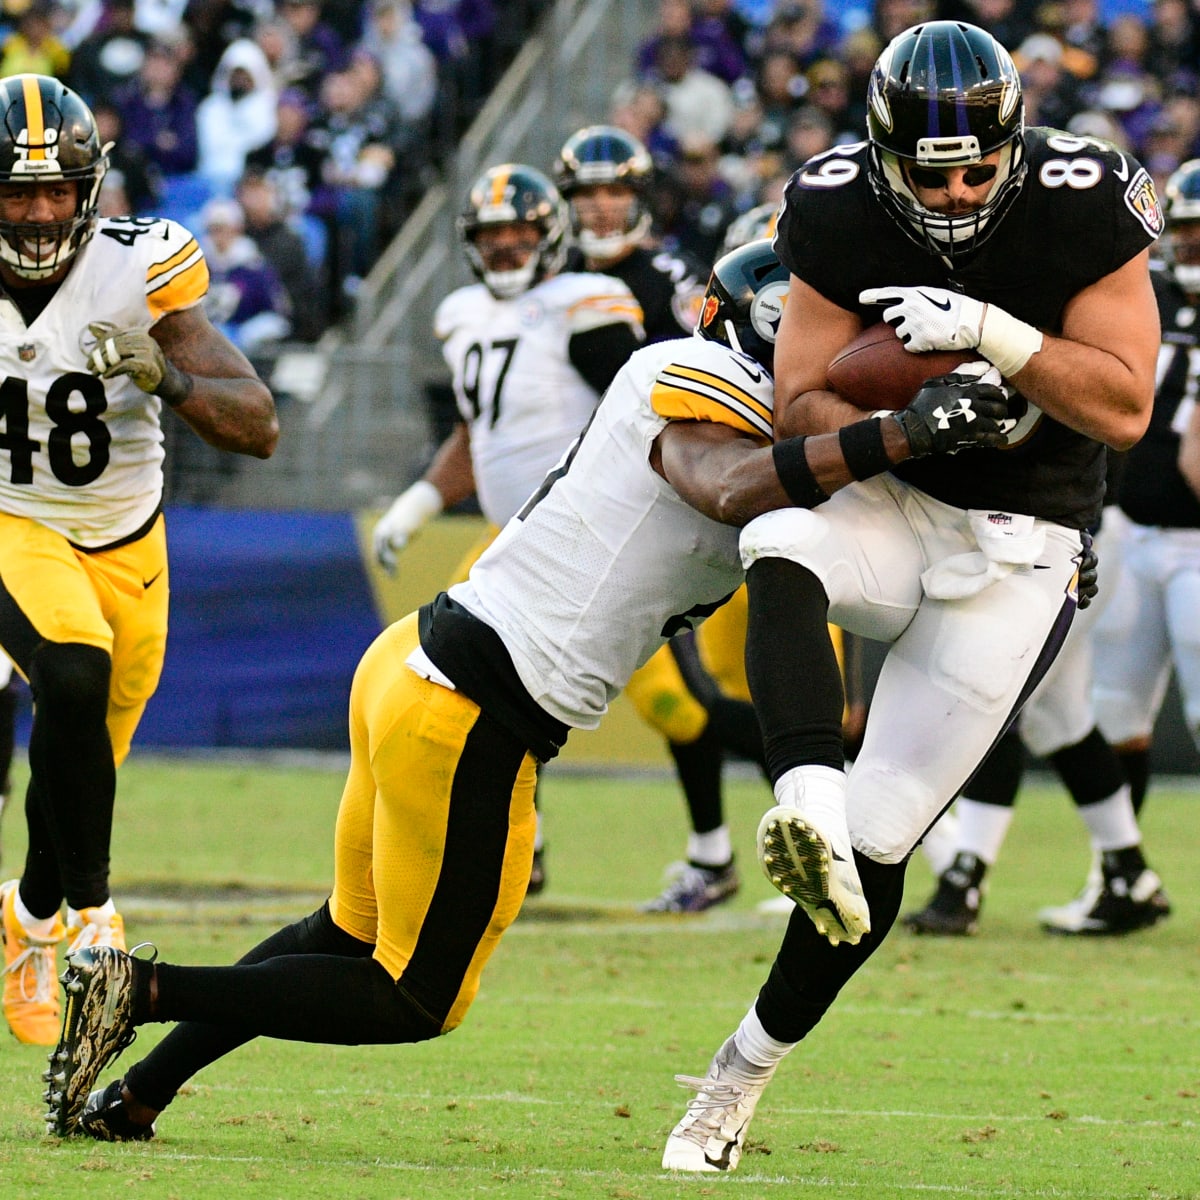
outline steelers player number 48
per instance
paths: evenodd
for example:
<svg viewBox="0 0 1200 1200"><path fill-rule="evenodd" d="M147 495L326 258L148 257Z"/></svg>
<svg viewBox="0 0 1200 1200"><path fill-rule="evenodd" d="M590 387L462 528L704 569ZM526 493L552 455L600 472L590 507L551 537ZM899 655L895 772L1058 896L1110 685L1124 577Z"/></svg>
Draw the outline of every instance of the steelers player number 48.
<svg viewBox="0 0 1200 1200"><path fill-rule="evenodd" d="M72 487L86 486L98 479L109 463L111 435L100 415L108 408L103 382L87 373L69 372L55 379L46 393L45 410L52 426L45 448L50 469L59 482ZM0 435L0 449L8 451L10 463L10 483L18 485L31 484L33 480L33 455L42 450L41 444L29 436L28 384L24 379L8 377L0 385L0 415L5 429ZM83 409L73 408L71 402L74 395L83 398ZM76 456L86 449L81 461Z"/></svg>

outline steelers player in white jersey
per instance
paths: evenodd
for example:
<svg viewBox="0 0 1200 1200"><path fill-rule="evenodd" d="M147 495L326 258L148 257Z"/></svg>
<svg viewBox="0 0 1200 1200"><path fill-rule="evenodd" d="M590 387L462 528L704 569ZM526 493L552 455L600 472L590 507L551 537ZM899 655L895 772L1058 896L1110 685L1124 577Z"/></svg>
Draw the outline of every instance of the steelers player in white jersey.
<svg viewBox="0 0 1200 1200"><path fill-rule="evenodd" d="M461 245L479 282L456 290L440 302L433 324L450 370L460 419L422 476L393 502L374 529L374 547L380 564L393 571L397 553L429 518L475 494L490 529L453 575L456 582L534 490L586 424L606 387L644 338L641 308L627 286L618 278L587 272L563 271L569 233L567 207L549 178L530 166L509 163L487 169L470 188L458 224ZM546 881L540 819L530 890L541 891Z"/></svg>
<svg viewBox="0 0 1200 1200"><path fill-rule="evenodd" d="M256 1035L344 1045L428 1040L459 1025L478 992L481 970L521 906L529 876L535 824L533 793L538 764L554 757L572 728L594 729L633 671L671 636L700 622L741 583L737 525L770 508L818 503L850 480L836 435L771 444L773 340L787 281L768 243L758 241L716 264L697 336L639 349L615 379L585 432L472 568L468 579L387 629L364 655L351 690L351 766L336 823L333 896L318 912L276 933L232 967L197 968L142 961L110 947L89 947L73 954L66 977L70 997L59 1046L51 1057L48 1121L53 1131L108 1140L150 1137L155 1117L194 1072ZM881 423L888 461L997 442L1008 404L1000 389L952 376L921 392L908 411ZM99 1073L148 1021L183 1021L121 1078L88 1094ZM939 419L951 395L973 399L975 420Z"/></svg>
<svg viewBox="0 0 1200 1200"><path fill-rule="evenodd" d="M421 479L399 496L376 524L373 537L377 557L385 567L394 568L398 552L427 519L475 494L494 535L518 510L586 424L604 390L642 340L641 310L628 287L615 278L590 273L562 272L569 230L566 206L548 177L524 164L504 164L487 169L471 187L458 222L461 243L478 282L450 293L435 310L434 329L450 371L460 420Z"/></svg>
<svg viewBox="0 0 1200 1200"><path fill-rule="evenodd" d="M22 74L0 80L0 391L5 430L0 442L0 645L32 688L34 714L29 746L28 853L21 878L0 885L5 957L4 1013L15 1036L26 1043L54 1044L60 1022L55 957L57 945L123 944L123 924L109 891L109 854L116 772L160 675L167 629L168 571L162 503L162 410L165 404L215 447L261 457L272 454L278 433L272 397L244 357L209 324L199 304L209 280L203 255L189 231L165 219L97 218L97 199L108 160L91 113L77 95L52 78Z"/></svg>

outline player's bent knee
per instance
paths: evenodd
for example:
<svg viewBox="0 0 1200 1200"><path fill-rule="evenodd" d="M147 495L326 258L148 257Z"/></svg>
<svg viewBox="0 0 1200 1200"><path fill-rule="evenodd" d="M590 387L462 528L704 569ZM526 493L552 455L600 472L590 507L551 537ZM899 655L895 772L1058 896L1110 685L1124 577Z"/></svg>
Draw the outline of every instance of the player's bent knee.
<svg viewBox="0 0 1200 1200"><path fill-rule="evenodd" d="M853 846L863 855L879 864L894 865L904 861L937 815L943 803L928 784L896 763L880 761L856 765L850 777L847 793L847 820Z"/></svg>
<svg viewBox="0 0 1200 1200"><path fill-rule="evenodd" d="M84 719L97 716L103 721L107 710L112 664L111 656L104 650L86 644L43 642L33 653L30 664L30 685L37 704L45 710L52 710L66 718Z"/></svg>
<svg viewBox="0 0 1200 1200"><path fill-rule="evenodd" d="M785 558L807 566L804 553L816 546L828 533L828 523L825 518L809 510L790 508L767 513L754 519L743 528L739 541L739 546L743 567L748 570L754 562L764 558Z"/></svg>

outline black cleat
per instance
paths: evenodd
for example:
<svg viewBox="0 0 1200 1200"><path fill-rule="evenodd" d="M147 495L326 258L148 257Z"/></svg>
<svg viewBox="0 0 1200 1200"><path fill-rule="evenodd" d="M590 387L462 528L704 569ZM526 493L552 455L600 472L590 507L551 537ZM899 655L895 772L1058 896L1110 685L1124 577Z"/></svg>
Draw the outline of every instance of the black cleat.
<svg viewBox="0 0 1200 1200"><path fill-rule="evenodd" d="M946 871L939 877L936 890L925 908L909 914L903 918L903 925L914 933L944 936L965 936L976 934L981 904L982 884L988 865L973 854L960 852Z"/></svg>
<svg viewBox="0 0 1200 1200"><path fill-rule="evenodd" d="M136 1123L130 1119L122 1090L123 1081L119 1078L109 1083L105 1088L94 1091L87 1097L79 1123L78 1132L96 1140L109 1142L132 1141L146 1141L155 1137L155 1126Z"/></svg>
<svg viewBox="0 0 1200 1200"><path fill-rule="evenodd" d="M130 954L109 946L88 946L70 955L62 979L66 995L61 1035L43 1077L48 1086L44 1096L48 1106L45 1119L48 1133L62 1137L76 1134L87 1098L101 1071L134 1040L134 983L135 961Z"/></svg>

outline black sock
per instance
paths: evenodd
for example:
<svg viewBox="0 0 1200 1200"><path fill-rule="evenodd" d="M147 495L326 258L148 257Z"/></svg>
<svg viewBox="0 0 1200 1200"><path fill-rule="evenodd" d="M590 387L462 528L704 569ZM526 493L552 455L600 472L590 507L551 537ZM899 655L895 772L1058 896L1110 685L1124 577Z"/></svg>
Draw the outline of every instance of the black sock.
<svg viewBox="0 0 1200 1200"><path fill-rule="evenodd" d="M689 743L668 742L685 798L693 831L701 834L711 832L723 824L722 783L721 777L723 756L721 744L712 729L707 726L699 738Z"/></svg>
<svg viewBox="0 0 1200 1200"><path fill-rule="evenodd" d="M840 770L844 765L842 726L844 691L841 674L827 626L828 600L822 584L810 570L786 559L770 558L755 561L747 573L749 612L746 651L747 675L762 731L764 752L771 781L776 782L787 770L802 764L824 765Z"/></svg>
<svg viewBox="0 0 1200 1200"><path fill-rule="evenodd" d="M897 864L878 864L855 851L854 857L871 915L871 932L863 936L858 944L833 946L816 929L808 915L799 907L792 913L780 950L756 1002L756 1011L768 1035L788 1044L802 1040L824 1015L844 985L883 941L896 919L902 899L907 861Z"/></svg>
<svg viewBox="0 0 1200 1200"><path fill-rule="evenodd" d="M1150 754L1149 747L1135 749L1121 750L1116 754L1125 777L1130 786L1132 803L1135 814L1140 814L1147 793L1150 773Z"/></svg>
<svg viewBox="0 0 1200 1200"><path fill-rule="evenodd" d="M176 1026L149 1054L126 1072L125 1082L139 1101L160 1111L170 1103L180 1086L205 1066L228 1053L254 1036L252 1032L196 1022L186 1022ZM333 923L328 902L312 914L275 932L248 952L239 960L241 964L254 964L274 957L309 953L350 957L369 957L373 952L374 946L355 938Z"/></svg>

